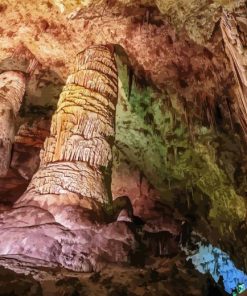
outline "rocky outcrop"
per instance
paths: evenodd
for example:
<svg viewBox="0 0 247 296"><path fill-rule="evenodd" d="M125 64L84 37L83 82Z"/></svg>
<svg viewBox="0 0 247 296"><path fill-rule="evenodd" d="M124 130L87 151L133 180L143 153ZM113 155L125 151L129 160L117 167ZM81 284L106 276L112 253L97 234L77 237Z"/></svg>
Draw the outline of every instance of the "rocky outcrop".
<svg viewBox="0 0 247 296"><path fill-rule="evenodd" d="M247 52L246 48L247 44L247 22L246 13L247 9L245 8L242 14L238 15L225 11L223 14L221 21L221 28L225 45L226 52L228 56L231 63L232 70L234 74L237 85L235 89L235 107L238 119L245 134L247 133L247 72Z"/></svg>
<svg viewBox="0 0 247 296"><path fill-rule="evenodd" d="M19 72L9 71L1 74L0 77L0 160L1 158L0 167L0 176L2 177L6 175L10 164L11 158L12 144L14 143L15 135L15 125L16 117L18 113L21 106L22 101L25 90L25 78L23 74Z"/></svg>

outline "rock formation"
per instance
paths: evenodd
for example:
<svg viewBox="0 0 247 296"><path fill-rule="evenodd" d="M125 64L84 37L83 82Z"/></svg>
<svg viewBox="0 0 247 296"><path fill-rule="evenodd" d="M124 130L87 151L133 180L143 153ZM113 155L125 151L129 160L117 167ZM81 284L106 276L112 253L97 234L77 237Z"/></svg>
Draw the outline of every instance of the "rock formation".
<svg viewBox="0 0 247 296"><path fill-rule="evenodd" d="M117 83L117 71L114 59L109 49L104 46L91 47L91 48L77 56L75 73L69 76L66 84L60 96L57 110L52 120L51 129L51 133L44 143L44 149L41 153L41 164L39 169L33 178L24 196L18 201L18 205L27 204L38 205L42 207L46 204L52 204L53 196L49 195L55 195L55 205L61 205L82 204L87 207L92 208L94 203L108 203L109 199L110 185L110 181L107 172L112 159L111 150L114 138L115 110L117 99L118 84ZM72 199L70 195L74 195Z"/></svg>
<svg viewBox="0 0 247 296"><path fill-rule="evenodd" d="M40 151L43 146L45 139L49 136L50 124L50 119L42 118L31 123L27 122L21 125L15 138L15 141L13 149L11 164L11 169L17 171L20 176L29 182L33 176L36 172L39 167L40 161L40 156L39 158ZM21 196L16 196L16 201L19 197Z"/></svg>
<svg viewBox="0 0 247 296"><path fill-rule="evenodd" d="M14 143L15 135L15 125L16 117L18 113L21 106L22 101L25 90L25 78L23 74L19 72L8 71L0 74L0 160L0 176L2 177L6 175L10 164L11 158L12 144Z"/></svg>
<svg viewBox="0 0 247 296"><path fill-rule="evenodd" d="M40 163L40 159L39 155L45 139L49 135L50 125L50 119L46 118L39 118L39 119L26 122L20 126L18 131L15 137L15 141L12 150L12 155L11 160L10 167L7 174L0 179L0 195L1 203L8 205L13 205L25 191L30 182L31 178L37 170Z"/></svg>
<svg viewBox="0 0 247 296"><path fill-rule="evenodd" d="M224 11L221 21L221 28L225 45L226 51L231 63L232 70L234 74L237 84L237 88L235 89L236 95L235 94L236 100L235 106L239 121L245 134L247 133L247 52L246 48L247 44L247 36L246 31L247 27L246 8L242 15L235 15L232 13Z"/></svg>
<svg viewBox="0 0 247 296"><path fill-rule="evenodd" d="M108 202L110 187L108 171L111 163L111 147L113 143L114 134L115 107L117 100L117 71L112 50L107 46L94 46L77 55L75 73L69 77L58 102L58 108L52 119L51 131L50 135L46 140L41 155L41 163L27 190L10 211L2 211L0 219L1 224L0 233L0 254L32 262L33 264L53 266L59 264L72 270L85 271L98 270L102 261L119 262L125 262L129 260L129 252L134 250L136 244L134 235L125 222L119 221L108 224L101 224L97 223L103 220L96 209L100 210Z"/></svg>
<svg viewBox="0 0 247 296"><path fill-rule="evenodd" d="M227 254L238 268L247 269L247 226L246 219L247 171L246 142L241 135L247 130L246 111L246 65L245 61L246 41L246 0L224 0L200 1L178 0L110 0L80 1L76 0L16 1L1 0L0 13L3 20L0 25L0 73L10 70L24 72L27 78L25 96L17 122L20 126L12 151L10 167L6 175L0 179L0 263L12 268L13 261L27 271L27 265L63 266L73 270L88 271L100 269L104 262L129 262L143 268L155 270L160 262L166 268L168 255L176 266L185 265L184 261L179 264L180 246L194 251L194 240L190 245L192 233L197 233L196 239L219 249ZM179 281L175 266L166 281L158 280L156 293L146 280L142 290L133 280L131 293L138 295L147 294L193 295L185 287L194 285L195 280ZM84 63L85 55L79 54L74 73L72 56L95 44L114 44L118 76L110 47L109 58L103 57L105 46L92 47L84 53L94 59ZM128 265L124 272L129 275L126 287L134 276L134 267ZM167 281L174 279L176 290L166 293ZM106 294L129 294L123 291L111 292L108 285ZM104 82L104 89L93 89L100 80ZM101 56L108 65L98 60L97 52L101 52ZM114 103L118 81L118 104ZM63 89L69 73L73 73ZM193 265L188 265L188 271L192 271ZM115 270L111 264L109 274ZM110 149L114 140L113 155ZM114 122L117 129L114 137ZM205 295L201 290L196 295ZM42 119L48 120L43 126ZM54 113L51 130L50 123Z"/></svg>

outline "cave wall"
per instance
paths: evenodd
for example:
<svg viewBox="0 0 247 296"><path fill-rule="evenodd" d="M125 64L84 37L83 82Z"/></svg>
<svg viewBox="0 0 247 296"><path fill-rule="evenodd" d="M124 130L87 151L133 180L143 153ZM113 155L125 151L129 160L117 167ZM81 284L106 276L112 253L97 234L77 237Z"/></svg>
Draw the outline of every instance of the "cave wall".
<svg viewBox="0 0 247 296"><path fill-rule="evenodd" d="M190 258L192 262L200 272L204 274L206 273L210 273L216 282L220 281L224 286L226 292L234 296L233 292L236 291L240 294L246 290L247 282L247 278L246 274L242 271L237 269L227 254L223 252L219 249L212 246L213 245L208 245L200 244L199 248L199 252L191 256Z"/></svg>
<svg viewBox="0 0 247 296"><path fill-rule="evenodd" d="M212 243L222 247L227 251L235 246L239 229L245 218L246 213L244 198L240 196L245 192L246 185L243 171L237 169L243 158L244 148L239 136L233 132L227 132L223 125L220 129L201 118L196 118L190 115L181 95L168 87L162 91L135 78L130 72L130 65L125 53L121 50L116 54L119 74L119 99L117 107L116 124L116 139L114 151L112 182L113 199L121 195L128 195L131 199L136 213L142 216L150 218L154 213L154 203L157 199L178 210L176 215L181 221L186 220L193 224L196 230L203 233ZM21 126L17 135L13 157L12 166L27 181L37 169L38 160L33 157L33 153L38 154L49 128L49 119L42 119ZM28 161L25 170L25 164L18 161L18 150L21 145L27 156ZM6 200L6 189L1 192ZM23 181L23 191L27 184ZM33 170L30 171L30 160ZM217 241L220 235L222 242ZM31 116L38 118L40 114ZM36 152L30 151L31 146Z"/></svg>
<svg viewBox="0 0 247 296"><path fill-rule="evenodd" d="M179 208L181 213L188 218L198 231L204 233L214 244L219 245L229 251L239 243L244 250L244 243L239 242L241 235L239 231L245 220L246 213L245 200L241 195L245 192L246 185L244 179L245 171L238 168L243 158L244 146L237 134L227 132L195 119L192 123L188 122L186 111L178 94L170 93L168 88L165 93L158 93L148 87L142 88L134 81L132 85L129 98L129 87L126 67L118 67L124 71L120 73L120 101L117 108L117 123L116 146L128 161L136 165L158 191L160 199L174 207Z"/></svg>

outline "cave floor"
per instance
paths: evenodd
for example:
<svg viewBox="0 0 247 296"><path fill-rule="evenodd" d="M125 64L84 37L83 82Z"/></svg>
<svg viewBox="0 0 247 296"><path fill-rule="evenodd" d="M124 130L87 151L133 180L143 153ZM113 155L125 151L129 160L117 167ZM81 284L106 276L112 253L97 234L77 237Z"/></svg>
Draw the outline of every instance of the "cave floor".
<svg viewBox="0 0 247 296"><path fill-rule="evenodd" d="M181 255L171 258L151 258L147 260L145 267L107 265L102 271L93 273L82 273L72 272L64 269L43 267L39 269L35 269L28 265L22 267L19 261L6 258L1 258L0 263L2 266L0 270L0 295L43 295L47 296L54 295L70 295L115 296L148 296L169 295L178 296L215 295L224 295L215 293L211 295L208 291L208 285L209 279L195 271L185 259Z"/></svg>

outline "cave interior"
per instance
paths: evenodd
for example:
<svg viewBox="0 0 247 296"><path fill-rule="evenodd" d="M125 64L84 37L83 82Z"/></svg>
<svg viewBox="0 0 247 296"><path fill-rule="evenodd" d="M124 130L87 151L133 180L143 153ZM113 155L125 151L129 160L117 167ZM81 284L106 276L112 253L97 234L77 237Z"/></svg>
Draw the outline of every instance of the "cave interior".
<svg viewBox="0 0 247 296"><path fill-rule="evenodd" d="M239 0L50 0L31 1L0 0L0 148L0 295L135 296L188 296L247 295L247 44L247 1Z"/></svg>

